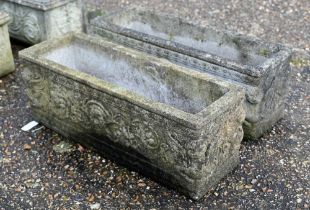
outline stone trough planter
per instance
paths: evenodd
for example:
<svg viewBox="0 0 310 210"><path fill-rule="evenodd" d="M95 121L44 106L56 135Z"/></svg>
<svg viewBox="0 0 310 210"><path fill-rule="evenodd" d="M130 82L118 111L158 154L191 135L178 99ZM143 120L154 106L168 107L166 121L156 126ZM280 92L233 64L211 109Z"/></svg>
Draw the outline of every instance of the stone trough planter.
<svg viewBox="0 0 310 210"><path fill-rule="evenodd" d="M11 15L12 21L9 27L10 36L14 38L30 44L35 44L45 40L60 36L73 31L82 31L82 13L80 0L0 0L0 10L4 11Z"/></svg>
<svg viewBox="0 0 310 210"><path fill-rule="evenodd" d="M198 199L205 194L208 189L215 184L238 164L239 147L243 136L242 124L245 117L244 105L244 93L242 89L198 72L189 70L158 58L97 38L81 34L77 34L44 42L20 52L20 56L24 64L22 74L26 84L34 118L65 136L104 153L108 157L151 177L188 195L194 199Z"/></svg>
<svg viewBox="0 0 310 210"><path fill-rule="evenodd" d="M221 31L208 27L203 27L196 23L192 22L187 22L179 18L164 14L159 14L152 11L137 9L130 9L97 18L92 20L89 29L89 33L98 35L109 39L126 46L160 57L165 58L177 64L211 74L224 79L232 83L238 84L246 90L246 99L247 114L244 129L246 138L258 138L276 122L282 117L290 72L289 59L290 61L291 51L280 45L267 43L259 39L225 31Z"/></svg>
<svg viewBox="0 0 310 210"><path fill-rule="evenodd" d="M0 12L0 77L8 74L15 70L15 68L11 46L8 31L8 24L10 20L10 18L7 13Z"/></svg>

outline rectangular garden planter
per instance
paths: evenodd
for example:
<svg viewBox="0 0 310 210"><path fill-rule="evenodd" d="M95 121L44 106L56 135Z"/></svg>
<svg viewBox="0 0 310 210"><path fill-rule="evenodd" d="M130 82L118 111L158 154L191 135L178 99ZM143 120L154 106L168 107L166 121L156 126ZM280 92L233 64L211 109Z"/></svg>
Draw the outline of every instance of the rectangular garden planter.
<svg viewBox="0 0 310 210"><path fill-rule="evenodd" d="M179 190L195 199L199 199L209 188L215 184L238 164L240 143L243 137L242 124L245 118L244 103L244 91L240 88L198 72L189 70L166 61L101 39L81 34L76 34L48 41L19 52L24 65L22 74L26 84L34 118L67 137L94 148L103 153L108 157Z"/></svg>
<svg viewBox="0 0 310 210"><path fill-rule="evenodd" d="M10 36L14 38L30 44L35 44L45 40L60 36L72 31L81 32L82 30L82 12L80 0L0 0L0 11L5 11L12 17L12 21L9 26Z"/></svg>
<svg viewBox="0 0 310 210"><path fill-rule="evenodd" d="M278 44L270 44L256 38L245 36L227 31L222 31L209 27L203 27L196 23L192 22L188 22L180 18L147 10L133 8L105 16L98 17L92 20L88 30L90 34L95 34L126 46L160 57L165 58L177 64L211 74L243 87L246 91L246 101L247 113L244 125L245 137L250 138L258 138L283 116L284 105L290 72L289 62L291 55L291 50L284 47Z"/></svg>
<svg viewBox="0 0 310 210"><path fill-rule="evenodd" d="M6 75L11 72L15 70L15 68L11 46L8 31L8 24L10 20L10 18L7 13L0 12L0 77Z"/></svg>

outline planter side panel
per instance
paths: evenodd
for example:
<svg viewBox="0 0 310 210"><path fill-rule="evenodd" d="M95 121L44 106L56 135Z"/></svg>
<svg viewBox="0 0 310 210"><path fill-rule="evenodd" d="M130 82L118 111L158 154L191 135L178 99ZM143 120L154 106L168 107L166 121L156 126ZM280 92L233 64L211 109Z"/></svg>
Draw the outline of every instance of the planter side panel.
<svg viewBox="0 0 310 210"><path fill-rule="evenodd" d="M264 77L261 82L260 87L262 98L258 102L256 106L253 103L253 107L257 107L252 115L258 117L255 119L246 121L243 127L245 132L248 133L248 138L257 138L263 135L267 131L271 129L274 124L282 118L284 114L285 102L286 101L289 82L291 75L291 69L290 64L291 55L289 55L284 57L279 61L270 66L268 73Z"/></svg>
<svg viewBox="0 0 310 210"><path fill-rule="evenodd" d="M57 37L59 37L69 32L81 32L83 27L82 20L82 10L79 1L74 1L66 4L60 7L57 7L51 10L46 11L45 13L46 29L47 35L47 39L51 39Z"/></svg>
<svg viewBox="0 0 310 210"><path fill-rule="evenodd" d="M201 139L208 139L208 142L195 142L191 143L192 149L189 145L188 153L193 155L192 160L196 160L192 163L197 170L201 168L200 172L201 176L195 175L196 179L196 187L195 191L191 192L190 196L194 198L201 198L206 193L205 189L209 189L216 184L239 164L239 154L240 146L244 133L242 128L242 124L244 121L246 113L244 107L244 98L239 95L235 99L234 103L230 103L230 107L226 109L224 113L217 117L213 122L206 125L201 134ZM186 173L189 177L190 173Z"/></svg>

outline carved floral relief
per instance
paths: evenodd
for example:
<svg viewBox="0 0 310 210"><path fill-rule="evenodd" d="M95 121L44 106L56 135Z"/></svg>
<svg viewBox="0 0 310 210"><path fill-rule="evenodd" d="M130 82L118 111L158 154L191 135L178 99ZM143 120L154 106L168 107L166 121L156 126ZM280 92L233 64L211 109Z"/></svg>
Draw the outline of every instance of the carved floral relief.
<svg viewBox="0 0 310 210"><path fill-rule="evenodd" d="M122 104L113 104L116 103L122 103L121 100L116 99L103 93L91 94L92 90L88 88L77 87L74 83L70 82L66 79L55 74L45 75L43 69L30 65L25 67L22 73L24 80L27 81L27 93L34 108L39 108L49 112L51 116L70 124L71 123L77 124L82 127L86 131L94 132L98 135L103 135L114 141L135 149L142 153L149 154L149 158L157 162L163 163L168 171L175 163L176 156L171 153L171 144L165 142L163 138L165 131L158 133L158 130L153 128L149 121L145 117L145 113L140 110L131 110L132 113L128 114L125 110L120 110L118 106L122 106ZM177 142L177 134L170 131L165 136L171 136L169 140ZM176 154L178 154L184 150L179 143ZM51 78L51 82L47 81Z"/></svg>

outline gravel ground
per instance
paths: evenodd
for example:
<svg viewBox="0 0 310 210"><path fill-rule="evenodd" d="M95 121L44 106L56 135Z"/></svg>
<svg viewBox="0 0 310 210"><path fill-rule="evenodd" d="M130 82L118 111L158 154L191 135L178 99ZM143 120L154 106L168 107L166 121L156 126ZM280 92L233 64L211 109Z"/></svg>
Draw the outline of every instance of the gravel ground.
<svg viewBox="0 0 310 210"><path fill-rule="evenodd" d="M310 140L309 131L310 125L309 104L310 60L305 59L309 54L309 12L310 4L308 0L291 1L287 2L283 0L271 1L239 1L235 0L225 4L223 0L205 2L192 0L184 1L161 0L143 1L131 1L150 7L156 7L162 10L183 14L187 18L199 18L203 24L218 25L223 28L236 29L240 32L251 33L269 40L282 42L303 50L303 57L296 56L292 61L293 74L291 82L285 117L258 141L243 141L240 152L241 164L231 173L226 177L200 201L194 202L136 173L132 172L77 144L70 142L49 129L39 125L29 133L21 131L21 127L32 120L29 107L20 76L21 65L16 55L17 51L27 47L15 41L12 42L17 67L15 73L0 79L0 209L158 209L197 209L201 208L220 209L310 209ZM100 1L90 0L91 6L103 6L107 10L112 10L130 4L125 1L105 0L103 5Z"/></svg>

